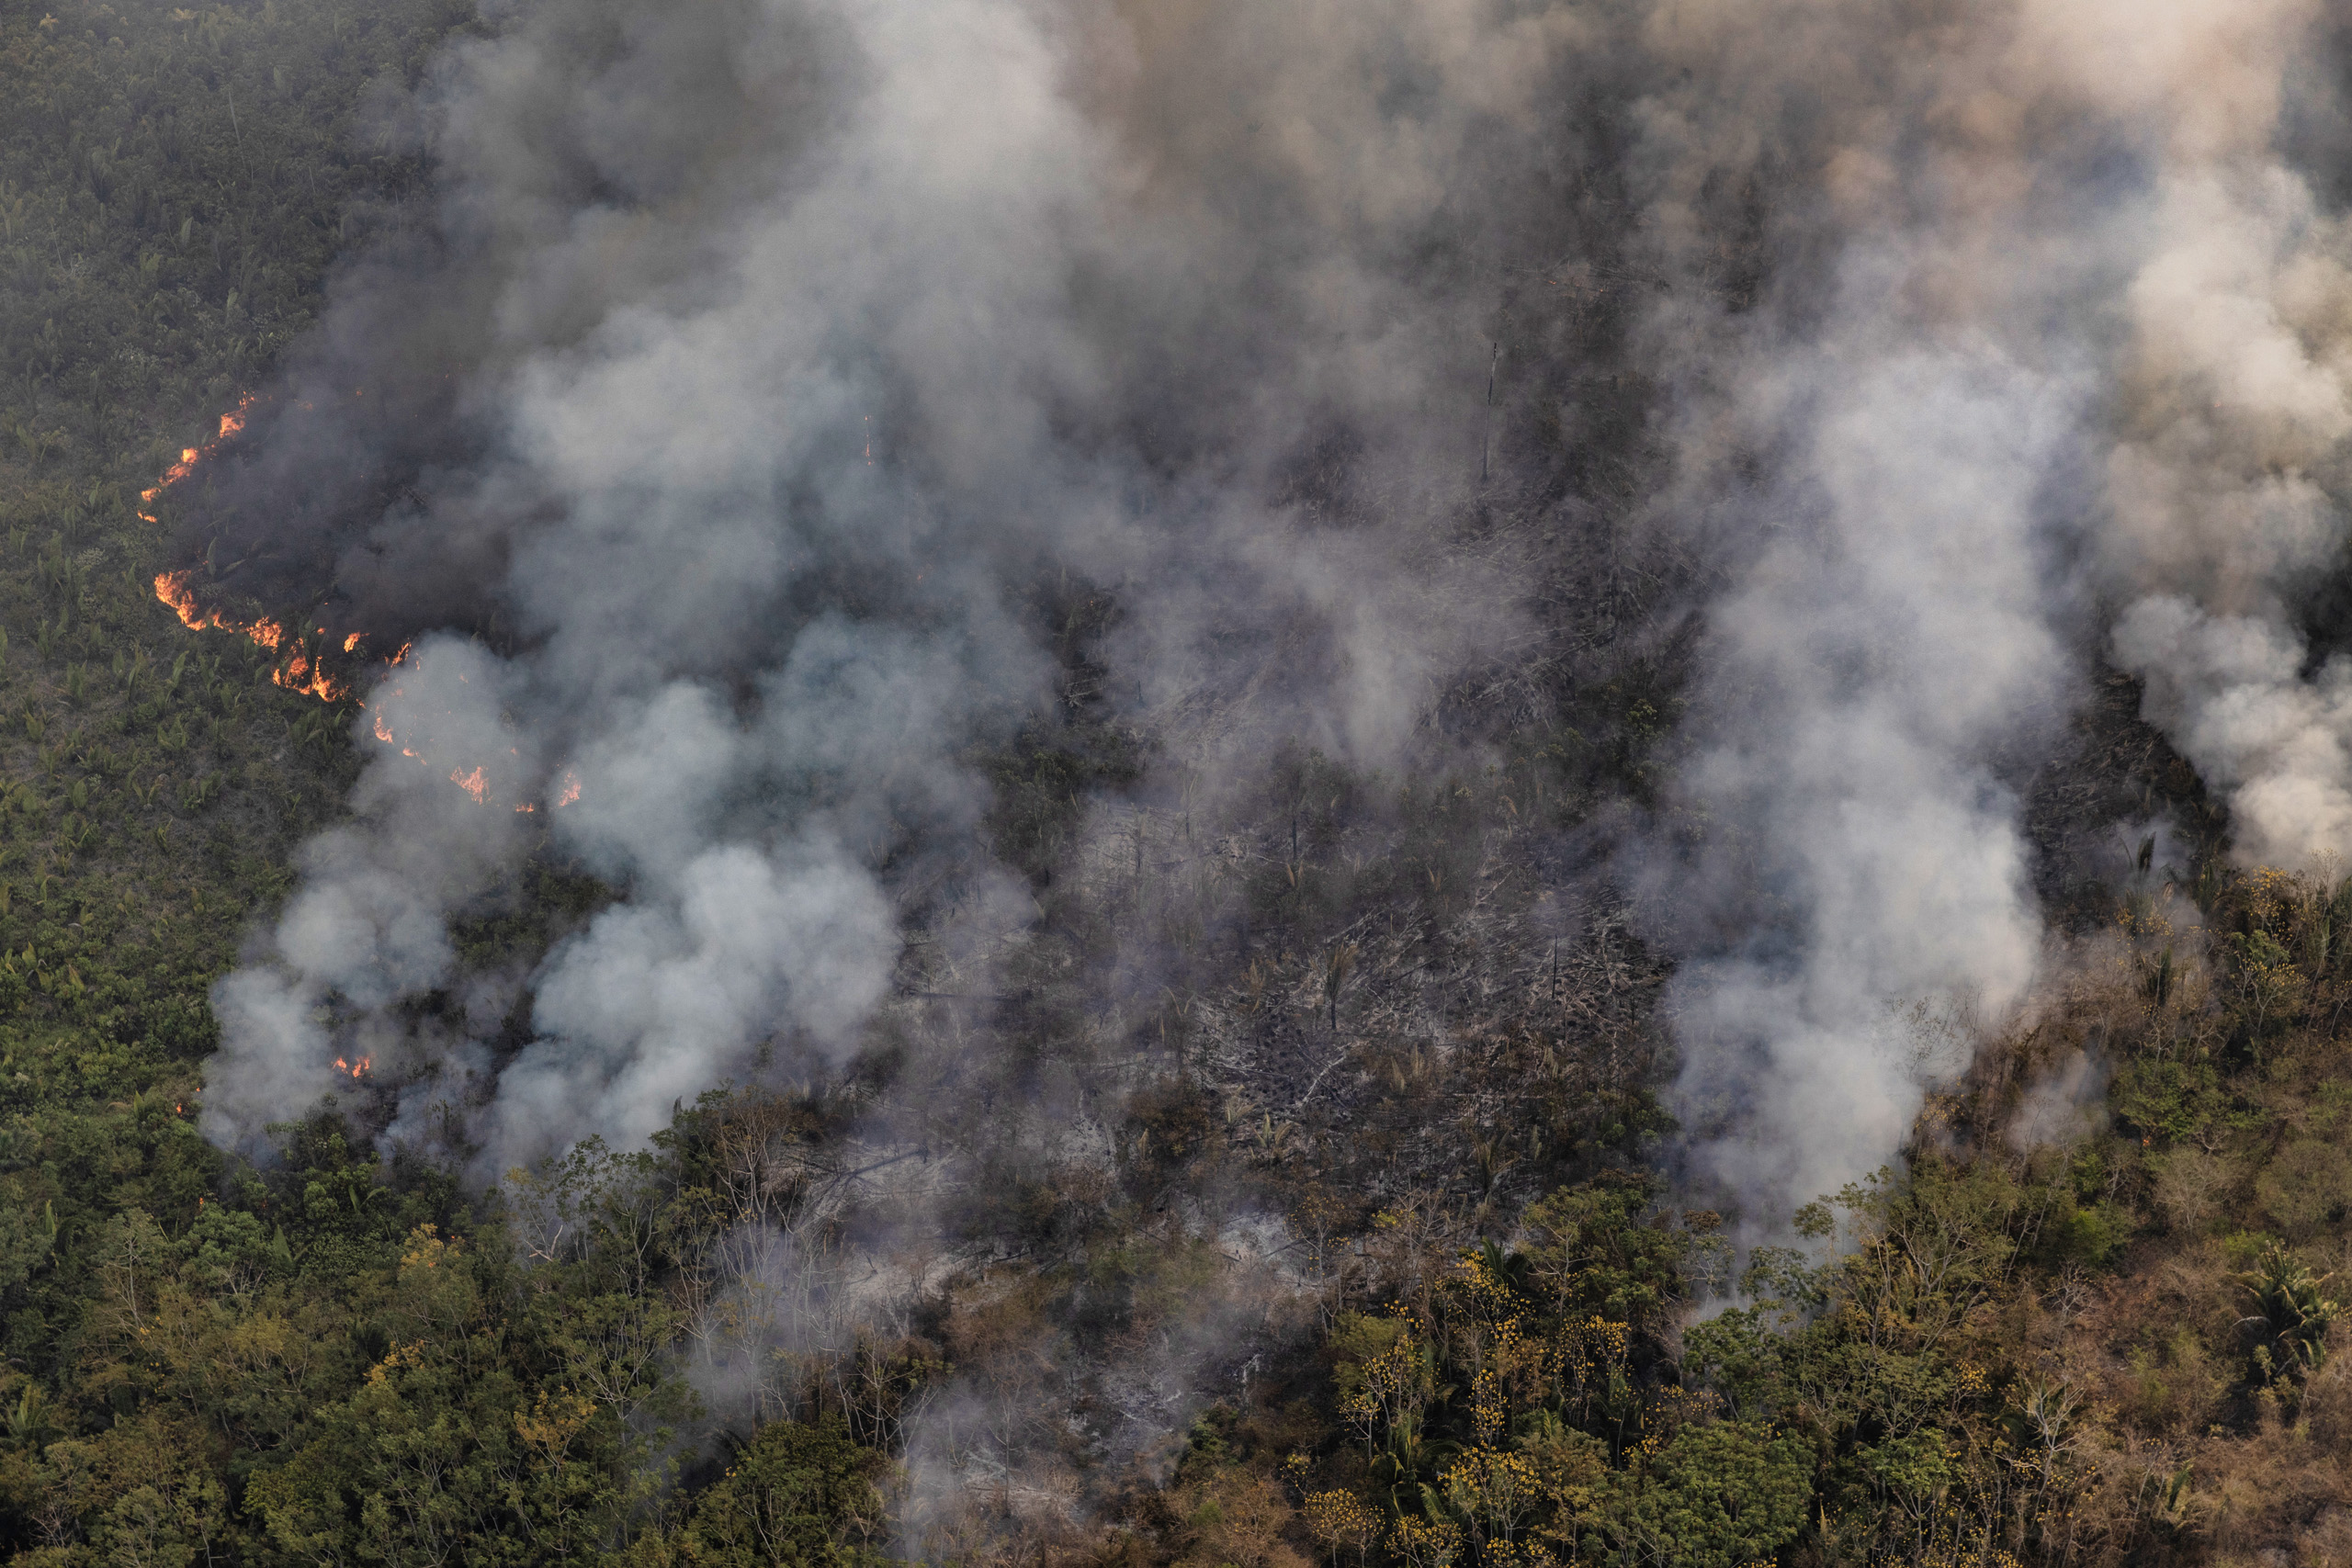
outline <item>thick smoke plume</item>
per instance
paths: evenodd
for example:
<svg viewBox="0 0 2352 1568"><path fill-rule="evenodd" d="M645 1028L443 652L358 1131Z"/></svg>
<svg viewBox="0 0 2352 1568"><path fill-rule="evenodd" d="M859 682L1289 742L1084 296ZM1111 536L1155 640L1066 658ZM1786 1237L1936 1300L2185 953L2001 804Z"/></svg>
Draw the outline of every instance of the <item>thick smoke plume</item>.
<svg viewBox="0 0 2352 1568"><path fill-rule="evenodd" d="M438 182L337 276L328 313L179 525L214 589L302 607L330 640L413 649L370 687L354 820L307 850L302 887L243 970L222 984L207 1127L247 1145L368 1058L401 1137L469 1151L490 1174L593 1135L638 1142L706 1086L778 1064L846 1061L909 996L988 1000L1038 905L990 836L989 756L1082 706L1135 745L1132 799L1102 802L1062 869L1126 864L1140 903L1154 822L1245 828L1269 758L1309 747L1363 776L1482 764L1504 718L1539 727L1630 654L1688 649L1672 779L1550 861L1569 904L1613 878L1668 953L1690 1176L1736 1201L1759 1233L1898 1148L1931 1081L2029 1011L2053 957L2024 803L2097 670L2141 678L2149 716L2228 800L2240 856L2307 863L2352 852L2352 681L2338 581L2352 298L2338 189L2312 174L2352 141L2315 62L2339 45L2313 4L2027 0L2007 4L1718 3L1017 4L1011 0L547 0L458 48L372 133L430 156ZM618 893L528 975L469 971L452 931L548 849ZM1177 961L1122 952L1102 1014L1130 1019ZM1541 945L1497 939L1492 962L1532 987ZM1231 967L1189 982L1237 987L1250 933L1228 919ZM1008 1144L1053 1100L1000 1113ZM1347 975L1326 960L1332 1033Z"/></svg>
<svg viewBox="0 0 2352 1568"><path fill-rule="evenodd" d="M2147 682L2147 715L2231 801L2242 856L2301 864L2345 844L2345 674L2310 645L2311 584L2341 556L2342 274L2338 231L2284 149L2291 95L2306 126L2337 124L2307 60L2316 7L2028 0L2005 6L1667 6L1650 36L1692 76L1651 111L1677 173L1656 197L1654 232L1672 241L1705 197L1690 173L1742 191L1777 266L1736 299L1697 286L1658 314L1661 357L1679 373L1677 521L1726 563L1680 795L1712 831L1659 897L1681 906L1685 1109L1726 1135L1701 1150L1702 1168L1771 1215L1872 1166L1903 1139L1928 1083L1964 1066L1974 1039L2028 1009L2050 956L2018 798L2053 750L2086 673L2105 656ZM1693 283L1691 247L1669 244L1659 265Z"/></svg>
<svg viewBox="0 0 2352 1568"><path fill-rule="evenodd" d="M1117 675L1137 709L1210 710L1220 747L1291 735L1371 764L1402 758L1440 681L1510 634L1515 612L1490 563L1435 550L1422 530L1476 479L1489 350L1473 267L1494 207L1453 196L1483 140L1527 135L1548 58L1578 32L1573 17L1336 10L1327 16L1067 14L961 0L945 6L544 7L495 41L459 48L400 118L438 161L439 205L342 278L331 318L192 526L262 594L326 578L331 635L419 642L374 694L360 824L316 846L267 959L222 988L227 1043L207 1112L220 1135L248 1139L320 1089L344 1033L423 1102L479 1054L461 1041L400 1041L399 1006L455 979L445 921L544 834L627 895L532 977L534 1038L472 1116L494 1168L594 1132L635 1141L767 1041L843 1051L890 986L902 912L946 927L1011 897L972 840L987 793L963 759L1046 707L1054 671L1023 605L1039 581L1077 574L1121 592ZM1283 491L1283 466L1338 442L1370 502L1326 522ZM424 634L454 624L499 649Z"/></svg>
<svg viewBox="0 0 2352 1568"><path fill-rule="evenodd" d="M2341 175L2340 109L2302 79L2323 8L2302 3L2195 9L2151 31L2117 17L2106 41L2142 51L2148 77L2133 86L2102 81L2097 88L2142 131L2147 165L2143 244L2123 290L2125 341L2116 361L2116 421L2104 457L2103 558L2129 599L2113 632L2116 660L2147 681L2150 713L2230 806L2236 853L2248 863L2340 867L2352 849L2352 671L2341 650L2346 437L2352 434L2352 273L2341 211L2316 183ZM2291 134L2335 121L2332 139ZM2334 154L2314 167L2294 155Z"/></svg>

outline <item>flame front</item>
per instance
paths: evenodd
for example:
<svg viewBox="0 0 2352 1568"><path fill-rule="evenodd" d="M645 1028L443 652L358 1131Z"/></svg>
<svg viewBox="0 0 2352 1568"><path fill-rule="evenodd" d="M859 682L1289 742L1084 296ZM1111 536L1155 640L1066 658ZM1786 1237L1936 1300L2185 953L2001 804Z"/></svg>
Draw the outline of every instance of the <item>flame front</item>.
<svg viewBox="0 0 2352 1568"><path fill-rule="evenodd" d="M341 1057L335 1058L334 1068L356 1079L361 1077L372 1068L372 1058L364 1056L353 1061Z"/></svg>
<svg viewBox="0 0 2352 1568"><path fill-rule="evenodd" d="M218 628L241 634L262 648L276 652L287 643L287 633L281 625L264 616L242 625L216 610L206 611L199 605L189 585L193 570L158 574L153 582L157 599L174 610L185 626L193 630ZM318 667L313 655L298 645L287 663L272 671L271 680L282 688L311 694L332 703L348 696L348 687Z"/></svg>
<svg viewBox="0 0 2352 1568"><path fill-rule="evenodd" d="M242 431L246 423L247 411L254 400L254 393L242 395L236 408L220 416L218 436L199 447L182 448L179 461L171 466L155 485L141 492L141 505L152 505L163 491L187 478L200 461L225 441ZM152 523L158 520L149 513L141 511L141 519Z"/></svg>
<svg viewBox="0 0 2352 1568"><path fill-rule="evenodd" d="M339 701L348 694L348 687L336 682L322 670L316 667L313 660L304 652L297 651L285 666L272 672L272 682L285 689L309 694L327 702Z"/></svg>
<svg viewBox="0 0 2352 1568"><path fill-rule="evenodd" d="M193 630L218 628L235 632L275 653L287 644L288 635L282 625L265 617L241 625L217 610L206 611L199 606L190 586L192 570L159 574L154 581L156 598L174 609L185 626ZM272 671L271 681L281 687L335 703L348 697L349 688L320 669L314 650L297 646L288 660ZM141 504L150 504L165 489L187 477L205 457L244 428L254 395L243 394L235 408L220 416L218 436L201 447L182 448L180 460L168 469L156 485L141 492ZM345 651L354 651L363 634L354 633L344 641ZM139 513L149 522L156 520L151 513Z"/></svg>
<svg viewBox="0 0 2352 1568"><path fill-rule="evenodd" d="M568 769L562 773L560 789L550 783L550 795L542 800L515 802L495 792L488 765L459 762L447 771L447 778L478 806L505 806L517 814L536 814L546 806L560 808L580 800L582 787L575 772ZM394 717L401 711L407 689L403 681L390 681L379 691L379 701L369 716L369 728L375 740L417 763L438 772L449 760L431 754L435 749L429 739L412 734L403 738ZM404 644L390 662L396 668L408 660L411 647ZM519 749L509 746L508 756L519 759Z"/></svg>
<svg viewBox="0 0 2352 1568"><path fill-rule="evenodd" d="M193 570L158 574L153 582L158 600L174 609L186 626L192 630L217 628L239 632L267 649L276 650L284 640L284 627L264 617L247 626L240 626L222 615L218 610L203 611L189 586Z"/></svg>

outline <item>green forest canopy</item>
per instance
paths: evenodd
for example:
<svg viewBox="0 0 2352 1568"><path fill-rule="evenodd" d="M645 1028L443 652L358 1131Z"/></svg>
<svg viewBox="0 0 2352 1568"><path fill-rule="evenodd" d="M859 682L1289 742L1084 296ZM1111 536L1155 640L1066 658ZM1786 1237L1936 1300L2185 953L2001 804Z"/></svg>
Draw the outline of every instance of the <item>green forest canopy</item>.
<svg viewBox="0 0 2352 1568"><path fill-rule="evenodd" d="M173 7L133 1L0 10L0 1542L22 1562L871 1562L890 1555L1216 1563L1749 1563L2352 1561L2352 1360L2330 1355L2352 1200L2341 1143L2352 1087L2337 1032L2352 981L2346 887L2207 866L2193 886L2109 889L2106 943L2062 1011L1998 1047L1923 1121L1905 1171L1837 1195L1801 1217L1809 1246L1745 1258L1736 1305L1695 1322L1690 1309L1734 1265L1715 1215L1681 1211L1645 1164L1666 1124L1642 1085L1627 1088L1548 1156L1545 1190L1505 1201L1498 1174L1521 1157L1442 1107L1566 1046L1528 1020L1520 1038L1443 1063L1391 1060L1401 1126L1464 1144L1461 1180L1375 1201L1345 1166L1226 1114L1180 1072L1129 1107L1136 1155L1122 1186L1024 1189L1026 1255L950 1280L922 1317L802 1368L794 1408L754 1428L713 1430L688 1376L687 1316L731 1223L729 1163L750 1139L820 1145L834 1126L824 1099L714 1091L641 1154L589 1149L500 1196L373 1146L329 1104L263 1169L211 1148L193 1126L214 1029L205 998L252 917L285 896L295 843L334 816L354 774L349 706L272 685L273 651L225 629L191 633L153 591L172 561L137 497L255 385L314 317L333 257L399 214L423 171L368 129L370 94L408 85L471 10L438 0ZM1282 1209L1308 1247L1306 1313L1279 1361L1205 1411L1154 1484L1046 1521L984 1507L917 1541L888 1523L915 1486L905 1420L951 1378L1007 1379L1030 1345L1069 1337L1115 1356L1118 1336L1174 1316L1216 1259L1155 1217L1154 1197L1210 1172ZM2096 1032L2114 1070L2083 1136L2016 1149L2002 1134L2030 1080ZM603 896L586 878L550 864L467 935L478 955L533 953ZM1599 769L1637 783L1662 694L1623 690L1578 757L1526 755L1571 801ZM1473 841L1517 801L1465 787L1430 840ZM1054 785L1004 825L1014 857L1050 856ZM569 1216L561 1246L525 1247L515 1226L537 1204ZM1001 759L1007 801L1067 758Z"/></svg>

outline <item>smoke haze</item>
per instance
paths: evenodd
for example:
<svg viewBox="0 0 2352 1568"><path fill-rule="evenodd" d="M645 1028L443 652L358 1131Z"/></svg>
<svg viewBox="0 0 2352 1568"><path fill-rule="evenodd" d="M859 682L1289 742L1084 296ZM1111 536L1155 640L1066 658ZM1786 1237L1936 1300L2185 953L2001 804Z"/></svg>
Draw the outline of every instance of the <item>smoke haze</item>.
<svg viewBox="0 0 2352 1568"><path fill-rule="evenodd" d="M371 135L430 154L437 184L337 276L325 318L178 525L219 590L311 609L328 639L413 649L368 689L354 818L306 852L300 892L220 992L206 1130L249 1147L368 1057L393 1136L462 1154L486 1177L594 1134L632 1145L718 1081L853 1059L881 1033L911 1053L916 1120L876 1145L951 1145L940 1118L989 1117L1004 1147L1110 1111L1042 1070L1022 1103L975 1097L963 1022L918 1025L916 999L1004 998L1046 905L989 822L1003 783L984 760L1079 713L1133 750L1126 786L1091 784L1053 896L1147 904L1148 845L1298 834L1306 793L1267 808L1267 763L1301 748L1391 784L1491 763L1507 723L1544 728L1638 657L1687 649L1669 777L1544 853L1557 908L1627 890L1639 928L1668 954L1686 1178L1742 1208L1753 1234L1894 1156L1932 1083L2030 1010L2057 954L2024 802L2101 669L2143 681L2147 716L2228 801L2237 855L2306 866L2352 851L2352 661L2337 592L2352 310L2338 192L2312 175L2344 120L2309 69L2323 13L2304 4L1324 4L546 0L452 50L415 95L381 103ZM1112 1035L1182 988L1230 1021L1252 960L1246 910L1172 884L1148 896L1200 951L1135 938L1078 982ZM616 894L526 976L468 974L451 932L538 853L566 856ZM1497 924L1494 991L1534 986L1566 917ZM1328 1081L1310 1061L1262 1109L1296 1111ZM1351 982L1326 959L1330 1021Z"/></svg>
<svg viewBox="0 0 2352 1568"><path fill-rule="evenodd" d="M1473 129L1522 118L1566 17L1487 30L1465 17L1338 17L1253 48L1209 19L1146 39L1113 18L976 6L716 7L658 18L590 6L547 7L498 41L461 48L405 114L443 170L432 238L401 237L343 278L336 310L195 526L220 529L256 590L332 561L331 629L389 643L449 622L501 636L507 656L425 637L379 691L364 825L320 848L268 967L242 974L221 994L230 1041L210 1112L221 1135L249 1138L317 1084L329 1043L298 1021L328 996L369 1013L448 978L435 923L546 829L629 898L553 957L536 983L540 1041L507 1068L483 1128L502 1163L594 1131L638 1139L761 1041L797 1031L839 1050L882 996L896 956L892 900L986 898L989 869L966 863L986 790L958 758L1041 711L1052 674L1021 604L1046 570L1122 585L1121 678L1138 708L1214 707L1225 743L1278 732L1374 763L1400 758L1438 681L1510 631L1512 605L1486 562L1446 558L1417 532L1472 477L1486 345L1473 293L1400 257L1438 220ZM1379 502L1329 527L1268 499L1275 467L1311 441L1352 443ZM1422 114L1382 117L1366 65L1328 47L1357 27L1385 69L1438 73ZM1185 105L1185 93L1262 95L1271 118L1250 133ZM1313 39L1325 64L1307 80L1264 71ZM314 497L291 527L263 501Z"/></svg>
<svg viewBox="0 0 2352 1568"><path fill-rule="evenodd" d="M1679 910L1684 1114L1726 1135L1700 1148L1700 1167L1772 1213L1868 1168L1902 1140L1930 1081L1965 1066L1972 1037L2016 1019L2052 958L2019 801L2103 656L2146 682L2146 715L2230 799L2239 856L2300 867L2343 848L2341 667L2313 657L2304 622L2343 542L2332 478L2343 434L2337 231L2278 147L2288 93L2318 85L2292 66L2318 14L2310 6L2028 5L1887 12L1871 6L1662 7L1652 35L1707 82L1658 115L1689 171L1747 181L1782 266L1743 311L1667 306L1656 329L1680 374L1677 519L1736 564L1706 615L1711 643L1679 792L1717 831L1697 863L1645 870ZM1685 172L1654 226L1669 236L1698 189ZM2302 119L2332 124L2335 106L2314 100Z"/></svg>

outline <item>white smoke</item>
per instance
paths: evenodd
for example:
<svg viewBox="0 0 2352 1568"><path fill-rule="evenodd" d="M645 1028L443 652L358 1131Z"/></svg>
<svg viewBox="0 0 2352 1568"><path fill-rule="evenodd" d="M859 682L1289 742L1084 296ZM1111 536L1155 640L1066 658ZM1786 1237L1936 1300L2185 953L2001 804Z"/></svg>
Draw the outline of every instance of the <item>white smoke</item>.
<svg viewBox="0 0 2352 1568"><path fill-rule="evenodd" d="M594 1133L640 1139L681 1100L777 1048L850 1052L898 975L910 908L944 946L980 953L1023 902L978 842L989 797L970 757L1051 711L1060 675L1026 595L1072 573L1111 589L1122 617L1092 650L1121 716L1216 773L1296 739L1370 767L1408 762L1449 681L1510 656L1539 620L1525 536L1479 531L1502 281L1616 244L1645 278L1639 327L1611 378L1658 386L1664 480L1625 504L1615 542L1670 535L1693 560L1702 644L1664 818L1620 857L1682 964L1673 996L1696 1163L1760 1222L1884 1161L1970 1037L2030 1008L2047 944L2019 796L2101 656L2145 680L2149 716L2230 799L2242 855L2302 862L2352 851L2350 667L2310 626L2312 578L2339 569L2352 294L2340 223L2279 147L2315 5L2050 0L1902 9L1854 3L1172 5L876 0L612 8L571 0L456 51L400 120L439 161L438 252L355 265L289 387L255 484L323 496L347 446L396 448L405 494L312 541L357 603L498 627L503 654L430 637L369 702L390 739L254 964L224 983L207 1128L246 1143L336 1082L332 1059L364 1045L403 1096L401 1131L457 1114L494 1168ZM529 1043L492 1049L496 1021L426 1003L461 982L449 931L544 837L622 894L527 977ZM361 437L337 398L353 364L439 391L430 437ZM1528 359L1596 352L1566 336L1510 347ZM1580 430L1567 393L1522 422Z"/></svg>
<svg viewBox="0 0 2352 1568"><path fill-rule="evenodd" d="M2309 863L2352 827L2342 664L2314 660L2296 617L2299 587L2339 561L2345 534L2332 479L2345 429L2345 282L2337 228L2275 150L2282 105L2316 6L2025 0L1901 14L1869 6L1659 7L1651 37L1701 73L1653 109L1653 219L1684 297L1660 307L1660 334L1712 347L1684 376L1680 523L1729 558L1727 591L1705 609L1710 638L1672 837L1702 839L1688 878L1655 883L1690 959L1677 977L1685 1111L1702 1129L1699 1166L1750 1201L1756 1223L1874 1168L1903 1141L1929 1084L1966 1064L1967 1049L1925 1049L1905 1022L1915 1004L1996 1031L2030 1002L2046 942L2017 794L2075 699L2104 598L2146 594L2116 622L2111 656L2148 683L2148 715L2231 800L2242 854ZM1693 210L1745 197L1774 265L1754 299L1720 305L1723 272L1686 240Z"/></svg>
<svg viewBox="0 0 2352 1568"><path fill-rule="evenodd" d="M249 1145L334 1080L324 1064L363 1036L402 1100L396 1137L462 1122L491 1171L591 1134L640 1140L684 1100L778 1048L844 1055L891 987L910 903L947 943L959 919L1000 930L1010 900L976 840L989 795L968 756L1049 710L1057 675L1023 599L1040 574L1075 572L1118 588L1124 615L1109 644L1136 713L1215 707L1216 746L1249 761L1288 735L1374 765L1398 760L1448 676L1510 636L1521 614L1495 562L1435 547L1448 509L1474 484L1487 350L1476 290L1419 276L1433 222L1494 219L1453 187L1482 136L1524 137L1574 15L1406 5L1292 16L1206 6L1196 17L968 0L833 0L641 11L633 31L600 32L580 0L454 51L402 121L439 160L439 289L387 265L357 266L258 434L257 499L330 492L344 446L415 451L401 501L337 536L327 511L311 520L358 603L485 605L512 652L428 636L369 697L358 819L304 861L305 883L252 965L223 983L208 1131ZM542 836L621 894L528 980L528 1044L493 1060L494 1020L450 1020L450 919L476 908ZM1267 499L1301 441L1336 430L1356 444L1380 504L1331 519ZM439 426L365 435L338 388L390 376Z"/></svg>
<svg viewBox="0 0 2352 1568"><path fill-rule="evenodd" d="M1737 877L1722 952L1702 942L1675 981L1686 1061L1683 1101L1702 1126L1733 1121L1705 1155L1711 1176L1781 1212L1880 1165L1906 1134L1930 1072L1954 1066L1948 1055L1925 1061L1900 1007L1922 998L1996 1019L2026 997L2041 960L2042 939L2014 793L1993 768L2001 750L2049 725L2075 670L2054 625L2064 597L2051 587L2040 492L2058 461L2078 395L2071 386L1982 344L1887 346L1898 335L1868 288L1840 293L1830 341L1779 361L1792 390L1770 412L1792 436L1781 490L1753 503L1782 513L1736 585L1709 610L1713 658L1694 750L1677 787L1689 810L1705 813L1712 874Z"/></svg>
<svg viewBox="0 0 2352 1568"><path fill-rule="evenodd" d="M2129 603L2115 627L2114 658L2147 683L2147 714L2228 802L2238 858L2305 869L2352 850L2352 778L2342 655L2312 647L2306 615L2317 588L2344 567L2346 438L2352 434L2352 255L2343 226L2281 152L2282 113L2323 8L2304 3L2169 6L2150 17L2119 7L2086 8L2081 38L2104 51L2127 47L2148 60L2143 76L2087 75L2074 86L2125 117L2154 166L2145 211L2146 247L2124 294L2129 343L2118 369L2118 433L2107 455L2102 558Z"/></svg>

